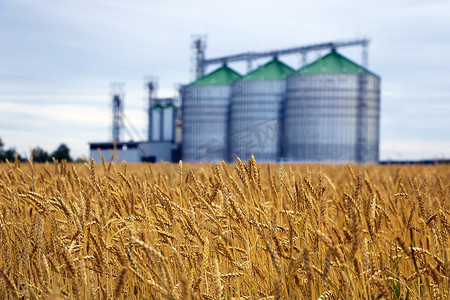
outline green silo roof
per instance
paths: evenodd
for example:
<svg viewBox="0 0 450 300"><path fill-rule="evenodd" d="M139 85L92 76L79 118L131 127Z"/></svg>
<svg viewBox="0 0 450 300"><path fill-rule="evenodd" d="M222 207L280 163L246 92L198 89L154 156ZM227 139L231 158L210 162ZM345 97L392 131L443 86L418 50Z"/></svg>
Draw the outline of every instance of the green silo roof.
<svg viewBox="0 0 450 300"><path fill-rule="evenodd" d="M192 83L187 86L199 86L220 85L229 85L243 76L233 70L226 65L223 66L208 74L198 79Z"/></svg>
<svg viewBox="0 0 450 300"><path fill-rule="evenodd" d="M283 80L288 76L295 73L293 69L280 61L276 58L275 58L264 65L249 73L240 80Z"/></svg>
<svg viewBox="0 0 450 300"><path fill-rule="evenodd" d="M378 77L380 77L373 73L368 70L345 57L333 50L328 54L310 64L303 67L298 72L303 75L316 74L357 74L372 75Z"/></svg>

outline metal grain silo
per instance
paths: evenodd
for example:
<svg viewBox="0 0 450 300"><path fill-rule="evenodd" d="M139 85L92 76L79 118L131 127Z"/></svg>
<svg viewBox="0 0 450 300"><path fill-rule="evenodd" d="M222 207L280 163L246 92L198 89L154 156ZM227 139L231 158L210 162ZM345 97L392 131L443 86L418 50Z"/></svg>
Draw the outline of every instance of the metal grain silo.
<svg viewBox="0 0 450 300"><path fill-rule="evenodd" d="M152 141L161 141L162 139L162 133L163 107L159 104L157 104L152 107L151 114L151 119L152 125L151 123L152 137Z"/></svg>
<svg viewBox="0 0 450 300"><path fill-rule="evenodd" d="M231 86L232 82L242 77L242 76L224 64L223 66L209 74L184 87L182 93L182 130L183 134L182 139L182 160L190 162L199 162L204 161L215 162L219 162L226 159L227 149L227 129Z"/></svg>
<svg viewBox="0 0 450 300"><path fill-rule="evenodd" d="M174 142L175 126L176 108L171 102L163 107L163 129L162 140L168 142Z"/></svg>
<svg viewBox="0 0 450 300"><path fill-rule="evenodd" d="M294 70L280 61L276 57L273 60L248 74L240 80L233 83L230 110L229 139L229 152L230 160L232 160L237 156L244 160L249 159L253 153L257 161L278 161L280 152L280 125L281 127L280 115L286 87L286 77L294 73Z"/></svg>
<svg viewBox="0 0 450 300"><path fill-rule="evenodd" d="M287 82L287 92L283 115L284 121L285 139L284 156L288 161L314 161L344 163L349 162L365 163L378 161L379 141L380 82L379 77L334 51L328 54L309 65L304 67L295 75L288 77Z"/></svg>

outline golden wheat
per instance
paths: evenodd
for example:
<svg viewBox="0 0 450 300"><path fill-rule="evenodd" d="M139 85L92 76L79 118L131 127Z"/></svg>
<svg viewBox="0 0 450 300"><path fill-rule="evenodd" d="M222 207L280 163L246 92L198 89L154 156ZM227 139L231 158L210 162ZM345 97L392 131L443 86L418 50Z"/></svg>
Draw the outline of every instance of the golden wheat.
<svg viewBox="0 0 450 300"><path fill-rule="evenodd" d="M326 165L259 165L252 156L246 163L238 159L236 164L197 165L180 162L176 165L167 164L123 164L119 166L109 162L67 165L66 161L47 164L8 162L0 166L0 299L233 299L377 299L449 299L450 281L449 237L450 233L449 165L422 166Z"/></svg>

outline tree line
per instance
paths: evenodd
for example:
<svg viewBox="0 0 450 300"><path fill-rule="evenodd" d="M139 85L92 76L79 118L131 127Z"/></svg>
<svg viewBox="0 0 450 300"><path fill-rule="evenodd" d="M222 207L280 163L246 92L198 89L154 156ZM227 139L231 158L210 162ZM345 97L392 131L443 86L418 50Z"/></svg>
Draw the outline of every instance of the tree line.
<svg viewBox="0 0 450 300"><path fill-rule="evenodd" d="M66 160L69 162L73 162L74 161L70 155L70 149L66 144L62 143L52 152L50 153L38 146L32 149L31 152L30 158L32 158L34 162L50 162L54 159L59 160L57 161ZM4 162L7 160L11 162L15 160L16 158L21 161L24 161L28 158L21 156L13 146L7 149L4 149L4 143L0 137L0 162ZM81 158L76 158L75 162L85 161L85 159Z"/></svg>

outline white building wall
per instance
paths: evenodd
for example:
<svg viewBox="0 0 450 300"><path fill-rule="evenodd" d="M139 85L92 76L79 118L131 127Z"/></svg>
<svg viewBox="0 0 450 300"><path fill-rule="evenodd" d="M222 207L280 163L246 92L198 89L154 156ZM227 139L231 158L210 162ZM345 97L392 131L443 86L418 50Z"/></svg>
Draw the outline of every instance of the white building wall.
<svg viewBox="0 0 450 300"><path fill-rule="evenodd" d="M120 162L126 161L130 163L139 163L141 160L141 154L139 148L135 148L133 149L121 149L117 150L118 157ZM114 163L116 161L116 157L113 148L110 149L101 149L101 155L98 150L90 150L90 158L93 158L96 163L101 163L102 161L101 157L103 154L103 158L104 156L106 162L109 162L111 158L112 155Z"/></svg>

